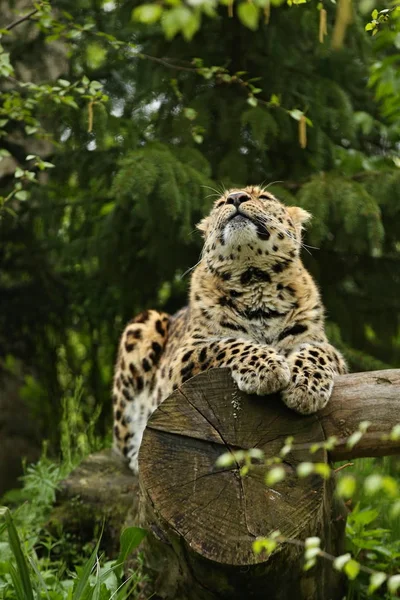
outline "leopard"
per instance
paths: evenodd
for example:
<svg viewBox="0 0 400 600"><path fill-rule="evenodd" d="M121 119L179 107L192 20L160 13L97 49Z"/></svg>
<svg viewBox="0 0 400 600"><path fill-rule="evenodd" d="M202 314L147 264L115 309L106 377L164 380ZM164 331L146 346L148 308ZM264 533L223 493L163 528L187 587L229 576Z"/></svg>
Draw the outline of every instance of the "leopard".
<svg viewBox="0 0 400 600"><path fill-rule="evenodd" d="M344 357L328 340L325 330L325 311L317 285L303 264L301 256L303 230L312 215L299 206L287 206L266 189L257 185L227 190L214 202L210 212L197 226L205 240L201 256L191 275L188 305L172 315L156 310L146 310L130 321L121 335L113 382L114 446L126 459L133 473L138 473L138 455L143 433L150 415L175 390L195 375L213 368L228 368L238 388L245 393L263 396L278 393L286 406L303 415L315 413L325 407L331 397L335 376L348 372Z"/></svg>

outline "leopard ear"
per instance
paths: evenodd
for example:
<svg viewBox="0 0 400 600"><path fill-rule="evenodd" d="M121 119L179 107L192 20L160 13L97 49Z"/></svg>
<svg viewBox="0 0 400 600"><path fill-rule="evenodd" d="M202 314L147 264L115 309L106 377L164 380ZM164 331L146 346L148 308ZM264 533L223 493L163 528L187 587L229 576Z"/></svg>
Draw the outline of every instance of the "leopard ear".
<svg viewBox="0 0 400 600"><path fill-rule="evenodd" d="M301 237L301 233L304 228L304 224L309 221L313 217L310 213L303 209L295 206L291 206L286 208L292 220L296 230L299 240Z"/></svg>
<svg viewBox="0 0 400 600"><path fill-rule="evenodd" d="M312 218L311 214L305 210L299 207L293 206L289 207L286 207L293 221L296 226L301 226Z"/></svg>
<svg viewBox="0 0 400 600"><path fill-rule="evenodd" d="M209 227L209 217L204 217L196 226L196 228L201 231L203 237L204 239L207 235L207 234Z"/></svg>

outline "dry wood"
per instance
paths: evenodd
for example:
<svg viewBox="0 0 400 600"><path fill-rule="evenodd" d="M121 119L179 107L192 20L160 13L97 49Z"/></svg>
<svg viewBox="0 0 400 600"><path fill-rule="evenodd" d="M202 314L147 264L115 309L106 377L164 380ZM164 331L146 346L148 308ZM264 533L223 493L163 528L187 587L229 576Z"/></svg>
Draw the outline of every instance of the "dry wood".
<svg viewBox="0 0 400 600"><path fill-rule="evenodd" d="M343 460L361 457L371 457L388 455L400 453L400 440L387 440L383 439L400 420L400 370L392 370L358 373L337 377L332 397L328 405L318 416L326 437L336 436L340 442L330 453L330 460ZM347 438L357 429L360 422L366 420L371 423L367 432L353 449L347 447Z"/></svg>
<svg viewBox="0 0 400 600"><path fill-rule="evenodd" d="M329 563L320 562L317 573L302 572L302 548L286 544L270 558L253 553L253 541L260 536L267 536L278 528L286 538L303 539L311 535L320 536L327 551L336 554L341 552L345 514L342 504L333 500L332 483L317 476L299 479L295 473L299 462L310 461L309 444L326 439L319 416L301 417L285 407L278 397L247 396L239 391L226 370L213 370L193 378L170 396L155 412L149 422L143 440L139 458L140 474L140 524L152 532L147 541L147 558L160 573L156 590L162 597L199 599L252 597L277 599L295 596L301 600L312 599L321 600L341 598L340 580ZM256 447L262 449L267 459L277 456L288 436L294 436L298 445L285 459L283 464L286 474L285 480L271 487L265 485L265 466L255 466L245 477L240 476L238 464L222 469L215 466L218 456L225 452ZM310 459L319 462L328 462L325 450L319 450Z"/></svg>
<svg viewBox="0 0 400 600"><path fill-rule="evenodd" d="M285 537L302 540L311 535L320 536L324 550L335 555L342 553L346 512L341 502L335 499L333 478L327 481L315 475L301 480L296 475L296 466L303 461L327 462L364 456L379 456L400 452L400 441L383 439L399 421L400 371L392 370L348 375L337 378L333 395L329 405L317 415L304 417L287 409L278 396L263 397L249 396L238 391L227 370L217 369L195 377L173 393L153 414L146 429L140 454L139 509L137 505L137 479L125 470L120 460L109 452L93 455L66 481L62 489L58 516L68 528L74 520L81 531L87 528L86 519L107 515L112 525L106 529L115 549L125 516L150 531L145 543L147 563L157 572L156 591L159 596L176 600L207 600L244 598L282 600L293 597L299 600L340 600L343 596L342 581L328 561L319 561L316 568L306 573L302 572L302 548L284 543L271 557L253 555L253 540L279 529ZM269 487L264 483L265 467L259 464L242 478L237 465L222 469L214 466L220 453L257 447L263 450L267 458L278 455L288 435L295 438L293 449L283 464L286 474L285 480ZM347 439L365 419L371 422L368 431L354 448L347 447ZM335 435L339 444L328 454L324 449L310 455L309 446ZM81 516L77 519L77 506L87 508Z"/></svg>

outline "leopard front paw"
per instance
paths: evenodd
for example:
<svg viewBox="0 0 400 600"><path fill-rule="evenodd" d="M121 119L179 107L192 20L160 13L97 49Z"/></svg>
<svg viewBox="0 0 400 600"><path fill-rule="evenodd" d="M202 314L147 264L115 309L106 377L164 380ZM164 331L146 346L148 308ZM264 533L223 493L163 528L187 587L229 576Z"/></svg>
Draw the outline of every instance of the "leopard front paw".
<svg viewBox="0 0 400 600"><path fill-rule="evenodd" d="M319 371L312 372L306 371L294 374L290 383L282 393L282 400L288 407L302 414L311 414L316 412L325 407L329 400L333 389L333 375L328 376L325 372L323 379Z"/></svg>
<svg viewBox="0 0 400 600"><path fill-rule="evenodd" d="M232 368L232 376L240 390L249 394L266 395L275 393L284 389L288 384L290 380L290 368L283 357L277 355L264 361L260 361L255 364L243 364L238 368Z"/></svg>

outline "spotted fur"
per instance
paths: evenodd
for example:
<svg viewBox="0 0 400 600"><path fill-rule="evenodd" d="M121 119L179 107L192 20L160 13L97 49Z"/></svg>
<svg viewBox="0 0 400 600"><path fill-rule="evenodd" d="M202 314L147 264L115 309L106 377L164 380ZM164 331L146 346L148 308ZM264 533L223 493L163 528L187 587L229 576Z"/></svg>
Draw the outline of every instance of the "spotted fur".
<svg viewBox="0 0 400 600"><path fill-rule="evenodd" d="M312 413L326 406L332 391L334 375L346 372L346 365L340 353L328 343L324 329L324 311L317 287L300 260L301 236L303 225L311 216L299 207L286 207L269 193L257 187L249 187L242 190L231 190L216 201L211 212L198 226L205 239L201 260L192 275L189 305L173 316L152 310L144 312L129 323L122 335L114 380L114 444L127 458L132 469L136 472L138 452L147 419L154 410L173 390L198 373L214 367L229 367L240 390L253 394L265 395L280 391L286 405L303 414Z"/></svg>

